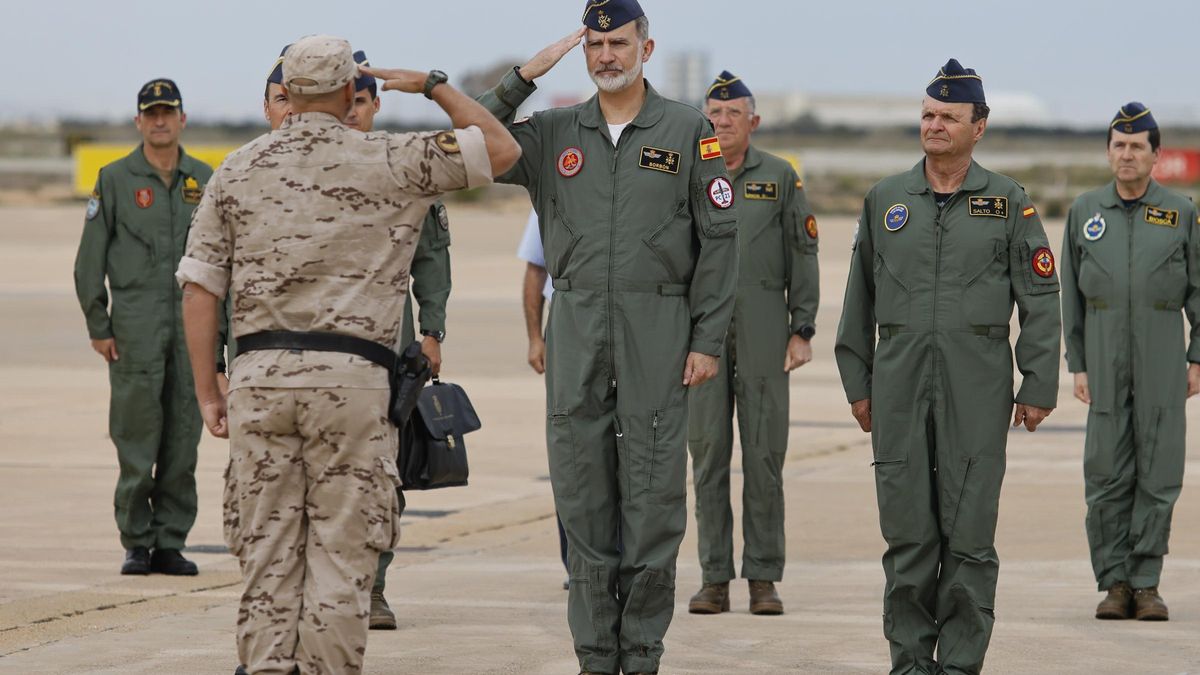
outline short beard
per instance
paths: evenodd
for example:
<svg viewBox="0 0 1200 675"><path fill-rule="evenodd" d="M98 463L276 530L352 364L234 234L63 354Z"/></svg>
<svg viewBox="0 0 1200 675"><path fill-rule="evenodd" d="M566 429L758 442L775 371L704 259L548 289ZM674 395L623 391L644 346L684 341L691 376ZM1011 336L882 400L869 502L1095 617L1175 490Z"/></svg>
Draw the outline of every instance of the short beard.
<svg viewBox="0 0 1200 675"><path fill-rule="evenodd" d="M634 83L640 76L642 72L642 63L639 59L634 69L622 72L620 75L613 77L602 77L598 74L594 72L590 74L591 79L600 90L606 93L616 93L625 89Z"/></svg>

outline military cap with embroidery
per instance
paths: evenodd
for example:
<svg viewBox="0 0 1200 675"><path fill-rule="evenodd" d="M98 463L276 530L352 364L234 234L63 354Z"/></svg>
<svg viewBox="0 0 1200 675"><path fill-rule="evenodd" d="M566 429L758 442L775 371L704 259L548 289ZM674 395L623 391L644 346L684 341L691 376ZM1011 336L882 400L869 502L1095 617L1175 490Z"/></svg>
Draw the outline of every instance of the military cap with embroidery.
<svg viewBox="0 0 1200 675"><path fill-rule="evenodd" d="M327 35L313 35L300 39L286 50L283 63L284 85L289 92L304 95L316 95L334 91L355 80L358 74L349 42L344 39Z"/></svg>
<svg viewBox="0 0 1200 675"><path fill-rule="evenodd" d="M644 11L637 0L588 0L583 17L583 24L589 28L602 32L609 32L645 15Z"/></svg>
<svg viewBox="0 0 1200 675"><path fill-rule="evenodd" d="M1142 103L1134 101L1126 104L1121 107L1112 120L1110 127L1115 130L1125 133L1137 133L1157 129L1157 124L1149 109Z"/></svg>
<svg viewBox="0 0 1200 675"><path fill-rule="evenodd" d="M272 68L267 78L267 82L282 85L283 81L282 77L284 56L291 45L289 44L282 49Z"/></svg>
<svg viewBox="0 0 1200 675"><path fill-rule="evenodd" d="M751 92L742 80L728 71L722 71L710 87L707 94L707 99L730 100L752 96Z"/></svg>
<svg viewBox="0 0 1200 675"><path fill-rule="evenodd" d="M370 89L372 97L377 96L377 80L372 76L361 72L355 80L355 91L361 91L365 89ZM364 51L360 50L353 53L353 57L356 64L363 66L371 66L367 58Z"/></svg>
<svg viewBox="0 0 1200 675"><path fill-rule="evenodd" d="M176 108L182 108L182 98L178 88L174 81L164 78L158 78L146 83L139 92L137 100L137 108L139 113L157 105L164 105Z"/></svg>
<svg viewBox="0 0 1200 675"><path fill-rule="evenodd" d="M965 68L955 59L950 59L927 86L926 93L931 97L942 102L955 103L986 103L984 91L981 78L974 69Z"/></svg>

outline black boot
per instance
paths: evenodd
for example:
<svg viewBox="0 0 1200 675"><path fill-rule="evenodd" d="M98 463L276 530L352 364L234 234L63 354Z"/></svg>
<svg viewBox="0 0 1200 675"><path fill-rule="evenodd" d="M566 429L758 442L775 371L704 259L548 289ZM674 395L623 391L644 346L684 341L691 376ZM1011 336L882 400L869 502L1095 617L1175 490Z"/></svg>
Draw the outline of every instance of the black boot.
<svg viewBox="0 0 1200 675"><path fill-rule="evenodd" d="M148 575L151 571L151 555L149 551L146 547L137 546L126 551L125 559L120 570L122 575Z"/></svg>
<svg viewBox="0 0 1200 675"><path fill-rule="evenodd" d="M150 571L157 573L170 575L193 576L198 574L198 569L194 562L185 559L178 550L170 549L156 549L150 559Z"/></svg>

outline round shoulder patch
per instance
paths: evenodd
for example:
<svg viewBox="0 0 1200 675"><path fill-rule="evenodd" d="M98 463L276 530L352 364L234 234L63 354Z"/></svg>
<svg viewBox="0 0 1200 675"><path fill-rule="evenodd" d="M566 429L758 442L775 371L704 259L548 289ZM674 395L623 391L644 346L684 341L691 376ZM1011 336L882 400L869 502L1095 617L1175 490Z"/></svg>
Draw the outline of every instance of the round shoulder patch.
<svg viewBox="0 0 1200 675"><path fill-rule="evenodd" d="M460 148L454 131L445 131L437 134L436 139L436 144L441 150L447 154L456 154L460 152Z"/></svg>
<svg viewBox="0 0 1200 675"><path fill-rule="evenodd" d="M809 238L816 240L819 235L817 221L814 215L810 215L805 219L804 226L805 231Z"/></svg>
<svg viewBox="0 0 1200 675"><path fill-rule="evenodd" d="M92 196L87 203L86 220L90 220L92 219L99 213L100 203L97 196Z"/></svg>
<svg viewBox="0 0 1200 675"><path fill-rule="evenodd" d="M887 231L892 232L898 231L906 224L909 217L909 211L906 205L902 204L895 204L888 209L885 213L884 220L884 226Z"/></svg>
<svg viewBox="0 0 1200 675"><path fill-rule="evenodd" d="M1084 238L1088 241L1097 241L1103 236L1106 230L1106 222L1100 213L1096 213L1093 217L1086 221L1083 226L1083 232Z"/></svg>
<svg viewBox="0 0 1200 675"><path fill-rule="evenodd" d="M436 208L436 215L439 224L443 230L449 230L449 220L447 210L444 204L438 204Z"/></svg>
<svg viewBox="0 0 1200 675"><path fill-rule="evenodd" d="M581 150L575 147L567 147L559 156L557 165L560 175L570 178L576 175L582 170L584 162L584 156Z"/></svg>
<svg viewBox="0 0 1200 675"><path fill-rule="evenodd" d="M733 190L729 180L722 176L718 176L711 181L708 186L708 196L713 205L720 209L729 209L733 204Z"/></svg>
<svg viewBox="0 0 1200 675"><path fill-rule="evenodd" d="M1055 271L1055 258L1050 248L1044 246L1037 248L1033 254L1031 263L1034 272L1041 278L1049 278L1053 276Z"/></svg>

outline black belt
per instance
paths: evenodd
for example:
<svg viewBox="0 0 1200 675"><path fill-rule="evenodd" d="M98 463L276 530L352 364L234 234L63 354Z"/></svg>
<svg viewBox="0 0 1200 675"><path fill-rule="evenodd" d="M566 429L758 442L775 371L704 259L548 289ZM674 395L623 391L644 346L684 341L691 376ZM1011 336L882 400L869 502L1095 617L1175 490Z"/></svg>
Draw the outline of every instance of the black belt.
<svg viewBox="0 0 1200 675"><path fill-rule="evenodd" d="M394 373L398 364L398 356L392 349L374 341L342 334L321 332L263 331L238 337L236 341L239 354L250 351L271 349L334 352L345 353L359 356Z"/></svg>

